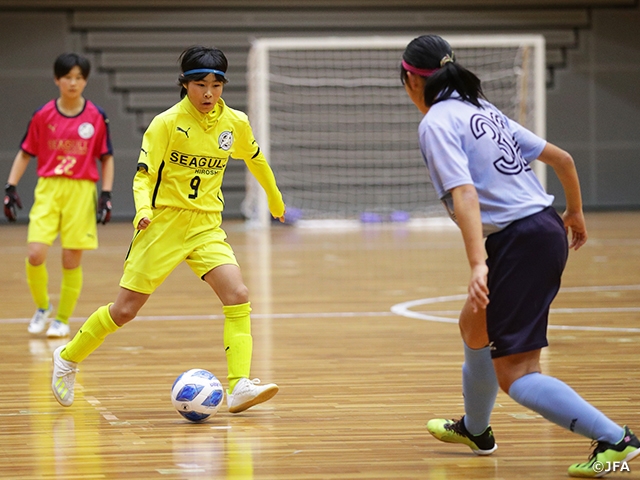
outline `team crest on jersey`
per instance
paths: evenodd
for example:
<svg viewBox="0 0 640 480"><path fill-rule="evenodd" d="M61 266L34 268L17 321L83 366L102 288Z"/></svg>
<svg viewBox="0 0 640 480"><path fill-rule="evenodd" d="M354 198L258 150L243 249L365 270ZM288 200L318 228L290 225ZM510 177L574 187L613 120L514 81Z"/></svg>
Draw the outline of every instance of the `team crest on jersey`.
<svg viewBox="0 0 640 480"><path fill-rule="evenodd" d="M220 134L218 141L219 143L219 148L226 151L230 149L233 144L233 136L232 132L228 131L225 131Z"/></svg>
<svg viewBox="0 0 640 480"><path fill-rule="evenodd" d="M78 133L80 137L86 140L87 139L89 139L94 136L95 130L94 126L91 123L85 122L78 127Z"/></svg>

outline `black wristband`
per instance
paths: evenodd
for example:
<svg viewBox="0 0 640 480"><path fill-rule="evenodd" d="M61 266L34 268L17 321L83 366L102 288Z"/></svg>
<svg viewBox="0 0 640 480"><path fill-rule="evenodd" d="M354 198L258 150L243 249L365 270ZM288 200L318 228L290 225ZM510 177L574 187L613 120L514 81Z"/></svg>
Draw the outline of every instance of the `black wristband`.
<svg viewBox="0 0 640 480"><path fill-rule="evenodd" d="M7 193L11 193L16 191L16 186L8 183L5 186L5 192Z"/></svg>
<svg viewBox="0 0 640 480"><path fill-rule="evenodd" d="M111 200L111 191L102 191L101 194L101 198L108 200Z"/></svg>

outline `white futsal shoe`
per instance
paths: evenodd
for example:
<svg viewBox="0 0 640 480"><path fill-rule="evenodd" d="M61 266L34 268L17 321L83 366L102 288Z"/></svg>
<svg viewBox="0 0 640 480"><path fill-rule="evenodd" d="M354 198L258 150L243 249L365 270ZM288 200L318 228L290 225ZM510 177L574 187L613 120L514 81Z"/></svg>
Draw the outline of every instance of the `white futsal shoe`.
<svg viewBox="0 0 640 480"><path fill-rule="evenodd" d="M61 405L66 407L71 406L74 400L74 394L75 376L78 371L77 363L65 360L60 355L66 345L62 345L55 350L53 354L52 390L56 399Z"/></svg>
<svg viewBox="0 0 640 480"><path fill-rule="evenodd" d="M28 332L32 334L38 334L43 332L47 325L49 317L52 311L52 305L49 305L48 309L37 309L32 318L28 327Z"/></svg>
<svg viewBox="0 0 640 480"><path fill-rule="evenodd" d="M279 387L273 383L261 385L259 379L250 380L242 377L236 385L232 393L227 393L227 402L229 413L239 413L259 404L267 401L277 394Z"/></svg>
<svg viewBox="0 0 640 480"><path fill-rule="evenodd" d="M46 333L46 336L51 339L68 337L70 333L70 329L69 325L64 323L57 319L55 319L50 325Z"/></svg>

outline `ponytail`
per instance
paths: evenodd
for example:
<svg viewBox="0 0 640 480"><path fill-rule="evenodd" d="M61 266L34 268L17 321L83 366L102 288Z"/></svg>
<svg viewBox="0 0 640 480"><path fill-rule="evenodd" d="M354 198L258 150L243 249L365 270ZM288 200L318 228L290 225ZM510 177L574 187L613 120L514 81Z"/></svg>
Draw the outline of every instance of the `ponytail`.
<svg viewBox="0 0 640 480"><path fill-rule="evenodd" d="M403 55L401 70L401 80L404 84L408 72L427 78L424 89L424 99L426 106L430 107L436 103L450 98L455 91L463 100L481 108L479 99L484 97L480 79L474 74L456 62L455 55L447 41L436 35L423 35L412 40L407 46Z"/></svg>

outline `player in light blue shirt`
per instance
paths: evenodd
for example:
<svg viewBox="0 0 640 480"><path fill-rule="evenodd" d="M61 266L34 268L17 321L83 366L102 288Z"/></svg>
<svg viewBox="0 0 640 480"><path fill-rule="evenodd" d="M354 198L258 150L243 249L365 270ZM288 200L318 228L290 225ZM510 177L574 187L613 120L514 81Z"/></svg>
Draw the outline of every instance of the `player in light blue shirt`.
<svg viewBox="0 0 640 480"><path fill-rule="evenodd" d="M461 230L471 271L467 300L460 315L459 323L465 351L465 361L462 368L465 415L459 420L431 419L426 428L440 441L467 444L477 455L489 455L497 449L489 420L499 387L517 402L565 428L598 442L588 462L569 466L569 475L592 477L604 474L597 467L612 462L629 461L640 453L640 441L628 428L617 425L561 381L541 373L540 352L548 344L546 336L549 308L558 291L570 248L579 249L587 240L578 175L572 158L567 152L545 141L506 117L484 98L479 77L457 63L450 45L439 36L425 35L414 39L406 48L402 58L401 79L411 100L424 115L419 127L420 146L437 193ZM561 218L552 207L553 197L545 193L529 164L537 158L552 168L562 184L566 200L566 209Z"/></svg>
<svg viewBox="0 0 640 480"><path fill-rule="evenodd" d="M478 193L484 236L501 230L515 220L538 212L551 205L554 197L545 192L529 164L538 157L546 145L545 141L505 116L491 104L479 98L480 108L461 100L458 94L452 93L451 100L436 103L424 117L419 126L420 143L423 155L431 173L434 187L450 213L453 214L453 202L451 190L464 184L473 184Z"/></svg>

